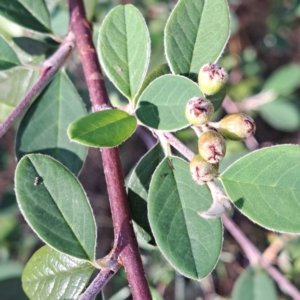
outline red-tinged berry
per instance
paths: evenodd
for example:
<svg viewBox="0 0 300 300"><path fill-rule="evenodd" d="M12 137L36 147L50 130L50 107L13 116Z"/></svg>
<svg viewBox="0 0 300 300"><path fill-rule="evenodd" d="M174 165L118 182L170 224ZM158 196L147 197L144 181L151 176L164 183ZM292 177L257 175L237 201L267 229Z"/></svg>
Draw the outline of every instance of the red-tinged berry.
<svg viewBox="0 0 300 300"><path fill-rule="evenodd" d="M191 124L196 125L202 125L208 122L211 118L214 113L214 108L210 100L204 98L196 97L192 97L188 102L185 108L185 115L187 119Z"/></svg>
<svg viewBox="0 0 300 300"><path fill-rule="evenodd" d="M215 164L219 162L224 156L226 152L226 143L224 139L221 134L215 131L211 130L210 130L201 134L198 140L198 145L199 153L203 158L203 159L212 164Z"/></svg>
<svg viewBox="0 0 300 300"><path fill-rule="evenodd" d="M213 180L213 178L217 176L218 172L219 165L217 164L211 164L206 161L202 158L200 154L199 154L195 156L194 157L190 163L190 172L193 179L197 184L202 185L209 181Z"/></svg>
<svg viewBox="0 0 300 300"><path fill-rule="evenodd" d="M213 95L217 93L225 87L228 80L228 75L227 71L223 68L215 64L210 63L208 64L203 65L199 72L198 77L198 83L201 90L204 94L209 95Z"/></svg>
<svg viewBox="0 0 300 300"><path fill-rule="evenodd" d="M255 133L256 127L254 120L249 116L245 114L241 113L233 113L235 114L230 114L226 116L219 122L218 127L219 132L226 138L233 140L243 140L247 138Z"/></svg>

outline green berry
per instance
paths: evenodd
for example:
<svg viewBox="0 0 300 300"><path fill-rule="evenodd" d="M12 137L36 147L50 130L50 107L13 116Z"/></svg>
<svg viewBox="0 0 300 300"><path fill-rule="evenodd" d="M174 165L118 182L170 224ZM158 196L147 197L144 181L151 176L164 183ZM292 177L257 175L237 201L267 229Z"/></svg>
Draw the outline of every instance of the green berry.
<svg viewBox="0 0 300 300"><path fill-rule="evenodd" d="M204 94L209 95L213 95L217 93L224 88L228 80L228 74L225 69L215 64L210 63L208 64L203 65L199 72L198 77L198 83L201 90Z"/></svg>
<svg viewBox="0 0 300 300"><path fill-rule="evenodd" d="M214 108L210 100L198 97L192 97L188 102L185 108L185 115L187 119L191 124L196 125L202 125L208 122L211 118L214 113Z"/></svg>
<svg viewBox="0 0 300 300"><path fill-rule="evenodd" d="M218 127L219 132L226 138L233 140L243 140L247 138L255 133L256 127L254 120L249 116L246 115L242 113L233 113L235 114L230 114L226 116L219 122Z"/></svg>
<svg viewBox="0 0 300 300"><path fill-rule="evenodd" d="M211 164L206 161L202 158L200 154L199 154L195 156L194 157L190 163L190 172L193 179L197 184L202 185L209 181L213 180L213 178L217 176L218 172L219 165L217 164Z"/></svg>
<svg viewBox="0 0 300 300"><path fill-rule="evenodd" d="M198 145L199 153L203 158L203 159L212 164L216 164L217 163L224 157L226 150L226 143L224 139L221 134L215 131L211 130L210 130L201 134L198 140Z"/></svg>

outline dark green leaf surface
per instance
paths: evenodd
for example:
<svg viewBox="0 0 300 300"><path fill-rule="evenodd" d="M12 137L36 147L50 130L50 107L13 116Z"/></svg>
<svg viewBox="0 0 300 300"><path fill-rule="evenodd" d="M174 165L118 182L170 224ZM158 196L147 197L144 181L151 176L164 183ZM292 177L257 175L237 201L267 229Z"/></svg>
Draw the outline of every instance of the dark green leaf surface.
<svg viewBox="0 0 300 300"><path fill-rule="evenodd" d="M242 274L237 280L234 287L232 295L232 300L277 300L278 296L276 290L273 280L269 276L264 270L256 269L250 267L245 270Z"/></svg>
<svg viewBox="0 0 300 300"><path fill-rule="evenodd" d="M188 163L178 158L173 157L164 159L156 170L151 181L148 204L149 218L150 225L157 245L166 258L172 266L185 276L198 280L208 275L213 269L217 262L220 253L222 242L222 226L220 218L208 220L200 217L197 213L200 211L205 211L211 206L212 200L211 194L207 186L201 186L196 184L191 177Z"/></svg>
<svg viewBox="0 0 300 300"><path fill-rule="evenodd" d="M43 299L43 300L66 299L77 299L87 284L95 268L89 263L61 253L56 251L48 246L44 246L37 251L30 259L25 268L22 278L22 282L24 290L31 300L38 300Z"/></svg>
<svg viewBox="0 0 300 300"><path fill-rule="evenodd" d="M148 192L151 179L154 172L161 160L163 159L164 155L160 144L157 144L148 152L141 159L138 164L133 171L130 178L128 185L128 198L130 205L131 211L131 215L137 230L138 234L147 242L154 245L155 243L151 230L148 219L147 200L148 202Z"/></svg>
<svg viewBox="0 0 300 300"><path fill-rule="evenodd" d="M198 86L193 82L185 77L173 75L164 75L155 80L145 89L138 102L136 111L136 115L141 122L152 128L168 131L173 131L187 127L189 123L185 116L184 110L188 100L195 96L203 97L203 96Z"/></svg>
<svg viewBox="0 0 300 300"><path fill-rule="evenodd" d="M15 68L0 72L0 123L2 123L11 112L34 83L38 77L39 73L38 71L29 70L22 67L15 67Z"/></svg>
<svg viewBox="0 0 300 300"><path fill-rule="evenodd" d="M281 145L255 151L237 161L228 168L220 177L228 195L233 202L240 210L244 214L254 222L269 229L281 232L300 233L299 210L300 212L300 187L299 183L300 177L300 147L293 145Z"/></svg>
<svg viewBox="0 0 300 300"><path fill-rule="evenodd" d="M17 166L15 178L15 186L17 198L20 209L26 220L38 235L43 240L52 247L62 252L78 258L93 261L95 253L96 227L93 214L90 205L83 189L76 177L57 161L47 156L36 154L30 154L22 158Z"/></svg>
<svg viewBox="0 0 300 300"><path fill-rule="evenodd" d="M137 124L136 118L123 111L119 110L109 109L111 110L105 110L90 114L74 122L69 126L68 130L68 134L71 140L75 141L82 144L89 146L98 147L114 147L120 144L132 135L136 128Z"/></svg>
<svg viewBox="0 0 300 300"><path fill-rule="evenodd" d="M16 155L19 161L23 155L31 153L40 153L49 155L58 160L71 171L77 175L81 169L86 156L87 149L84 145L75 144L70 142L67 133L68 126L74 121L82 116L86 115L86 111L78 93L70 81L64 73L59 73L38 98L37 98L24 117L19 127L16 140Z"/></svg>
<svg viewBox="0 0 300 300"><path fill-rule="evenodd" d="M14 51L10 46L6 40L0 34L0 70L4 70L9 69L16 66L20 65L21 63L18 57Z"/></svg>
<svg viewBox="0 0 300 300"><path fill-rule="evenodd" d="M229 37L230 31L230 23L228 5L226 0L216 0L212 1L198 0L180 0L171 15L166 26L165 33L165 51L167 59L173 73L187 76L195 80L202 65L210 63L216 62L222 53Z"/></svg>
<svg viewBox="0 0 300 300"><path fill-rule="evenodd" d="M279 130L289 132L296 131L300 126L300 112L297 106L293 103L283 98L282 98L260 106L258 110L262 118L273 127Z"/></svg>
<svg viewBox="0 0 300 300"><path fill-rule="evenodd" d="M223 89L222 89L217 93L213 95L208 95L207 98L208 99L211 101L214 107L215 112L221 107L224 99L226 95L227 89L226 85Z"/></svg>
<svg viewBox="0 0 300 300"><path fill-rule="evenodd" d="M44 0L0 0L0 15L8 19L13 22L32 30L37 31L44 33L52 33L49 13Z"/></svg>
<svg viewBox="0 0 300 300"><path fill-rule="evenodd" d="M100 30L98 42L98 51L103 68L110 79L123 94L131 100L135 98L147 72L150 54L150 41L147 27L143 18L139 11L133 5L117 6L108 14L103 23Z"/></svg>

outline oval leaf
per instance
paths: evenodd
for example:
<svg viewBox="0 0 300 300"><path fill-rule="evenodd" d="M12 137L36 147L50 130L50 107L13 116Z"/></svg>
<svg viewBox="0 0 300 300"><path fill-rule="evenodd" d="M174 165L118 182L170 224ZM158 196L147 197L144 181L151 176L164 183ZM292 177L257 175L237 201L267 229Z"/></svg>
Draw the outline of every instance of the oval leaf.
<svg viewBox="0 0 300 300"><path fill-rule="evenodd" d="M128 198L130 205L131 211L131 215L138 233L145 241L151 244L155 245L154 238L152 234L148 219L148 213L147 206L149 185L153 174L158 165L164 157L164 154L161 145L158 143L148 152L141 158L138 164L133 171L130 177L128 185Z"/></svg>
<svg viewBox="0 0 300 300"><path fill-rule="evenodd" d="M150 52L150 41L148 29L142 16L138 10L133 5L127 5L114 8L106 17L100 29L98 43L98 53L104 69L110 79L123 94L131 100L135 98L146 74L149 62Z"/></svg>
<svg viewBox="0 0 300 300"><path fill-rule="evenodd" d="M86 111L78 93L70 81L64 73L59 73L38 98L37 98L24 117L19 127L16 140L16 155L19 161L23 155L31 153L40 153L49 155L58 160L71 171L77 175L81 169L86 155L87 149L84 145L75 144L70 142L67 133L67 129L70 123L83 116L86 115Z"/></svg>
<svg viewBox="0 0 300 300"><path fill-rule="evenodd" d="M291 145L281 145L255 151L237 161L228 168L220 177L228 195L239 210L254 222L266 228L281 232L300 233L299 211L300 209L300 190L299 186L300 170L300 147Z"/></svg>
<svg viewBox="0 0 300 300"><path fill-rule="evenodd" d="M260 106L258 110L263 119L276 129L288 132L296 131L300 126L300 115L298 107L293 103L284 99L279 99Z"/></svg>
<svg viewBox="0 0 300 300"><path fill-rule="evenodd" d="M47 156L36 154L30 154L22 158L17 166L15 178L15 184L17 200L21 211L29 224L42 240L57 250L75 257L87 260L93 261L95 253L96 227L94 217L90 205L83 189L76 177L57 161Z"/></svg>
<svg viewBox="0 0 300 300"><path fill-rule="evenodd" d="M11 21L29 29L30 29L44 33L50 33L52 32L49 12L46 5L44 0L2 0L0 3L0 14Z"/></svg>
<svg viewBox="0 0 300 300"><path fill-rule="evenodd" d="M185 116L185 107L189 99L195 96L203 97L203 96L198 86L193 82L185 77L173 75L164 75L155 80L145 89L138 102L136 111L136 115L139 120L146 125L152 128L167 131L175 131L187 127L189 123Z"/></svg>
<svg viewBox="0 0 300 300"><path fill-rule="evenodd" d="M222 225L219 218L209 220L201 218L197 212L201 211L205 211L211 206L212 200L211 194L207 186L201 186L196 184L191 177L188 163L178 158L172 157L163 160L154 173L150 186L148 205L150 225L157 245L171 265L181 273L186 276L195 279L201 279L208 275L213 269L217 262L220 252L222 244Z"/></svg>
<svg viewBox="0 0 300 300"><path fill-rule="evenodd" d="M266 81L263 89L271 91L277 94L286 95L290 94L291 93L299 86L300 78L300 65L296 64L290 64L292 65L287 65L280 68L273 73L272 74Z"/></svg>
<svg viewBox="0 0 300 300"><path fill-rule="evenodd" d="M200 69L204 64L209 63L216 62L221 55L225 47L229 37L230 31L230 24L228 4L226 0L216 0L212 1L198 0L180 0L173 11L167 23L165 31L165 51L168 62L173 73L187 76L195 80Z"/></svg>
<svg viewBox="0 0 300 300"><path fill-rule="evenodd" d="M1 36L0 37L0 70L4 70L9 69L16 66L20 65L21 63L18 57L14 51L10 46L6 40Z"/></svg>
<svg viewBox="0 0 300 300"><path fill-rule="evenodd" d="M159 77L163 76L161 75L170 74L171 72L169 66L166 64L162 64L154 69L153 71L148 74L144 81L140 90L136 98L139 99L144 90L147 88L150 83Z"/></svg>
<svg viewBox="0 0 300 300"><path fill-rule="evenodd" d="M22 275L22 285L28 297L32 300L37 300L42 299L46 300L59 299L77 299L87 284L95 268L89 263L58 252L47 246L45 246L36 251L27 264Z"/></svg>
<svg viewBox="0 0 300 300"><path fill-rule="evenodd" d="M39 73L38 71L29 70L22 67L18 67L5 71L0 72L0 122L3 122L6 118L11 112L32 86L35 82L38 77Z"/></svg>
<svg viewBox="0 0 300 300"><path fill-rule="evenodd" d="M250 267L245 270L242 274L237 280L234 287L232 296L232 300L267 300L265 299L272 300L277 300L278 296L276 290L276 288L273 281L265 271L260 269L255 269Z"/></svg>
<svg viewBox="0 0 300 300"><path fill-rule="evenodd" d="M136 118L123 111L111 109L112 110L105 110L90 114L74 122L69 126L68 130L68 134L71 140L88 146L99 147L114 147L120 144L132 135L136 128L137 124Z"/></svg>

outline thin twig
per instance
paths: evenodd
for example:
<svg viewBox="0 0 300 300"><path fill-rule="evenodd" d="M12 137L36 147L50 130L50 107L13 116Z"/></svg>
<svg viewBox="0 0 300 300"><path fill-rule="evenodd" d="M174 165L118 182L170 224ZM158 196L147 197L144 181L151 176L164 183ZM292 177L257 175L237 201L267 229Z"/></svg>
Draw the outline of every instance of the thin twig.
<svg viewBox="0 0 300 300"><path fill-rule="evenodd" d="M70 32L57 51L47 60L43 64L41 69L41 73L38 79L28 92L20 102L6 119L0 126L0 138L4 135L17 118L21 115L28 109L29 105L41 92L52 79L56 73L64 63L74 48L75 44L74 35Z"/></svg>
<svg viewBox="0 0 300 300"><path fill-rule="evenodd" d="M114 234L115 238L113 252L118 255L119 262L124 265L131 290L133 299L139 300L141 299L145 300L152 299L143 267L142 262L132 224L129 205L126 193L124 179L119 151L118 148L101 149L105 176L111 209L114 228ZM86 19L84 8L82 0L68 0L70 11L70 29L75 34L76 42L80 55L92 105L93 111L97 111L111 107L103 77L100 65L92 39L92 31L90 25Z"/></svg>
<svg viewBox="0 0 300 300"><path fill-rule="evenodd" d="M281 287L282 291L289 295L296 300L300 300L300 294L296 287L291 283L276 269L266 260L264 259L262 255L259 251L244 234L231 219L229 219L224 213L222 216L223 223L226 228L232 235L242 247L251 264L260 264L278 284ZM167 140L173 147L179 151L189 160L193 158L195 154L182 143L175 137L170 133L164 133L164 135Z"/></svg>
<svg viewBox="0 0 300 300"><path fill-rule="evenodd" d="M300 300L300 294L294 285L290 282L275 268L265 259L263 257L259 250L258 250L244 234L236 225L233 221L224 214L222 218L223 223L226 228L237 241L243 249L251 263L259 263L269 274L278 284L282 290L284 292L289 295L295 300Z"/></svg>
<svg viewBox="0 0 300 300"><path fill-rule="evenodd" d="M107 283L116 273L120 267L120 265L118 262L112 267L107 269L101 270L92 282L85 291L80 297L79 300L89 300L94 299Z"/></svg>

